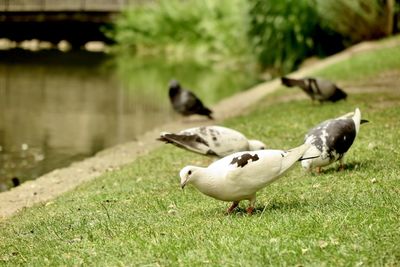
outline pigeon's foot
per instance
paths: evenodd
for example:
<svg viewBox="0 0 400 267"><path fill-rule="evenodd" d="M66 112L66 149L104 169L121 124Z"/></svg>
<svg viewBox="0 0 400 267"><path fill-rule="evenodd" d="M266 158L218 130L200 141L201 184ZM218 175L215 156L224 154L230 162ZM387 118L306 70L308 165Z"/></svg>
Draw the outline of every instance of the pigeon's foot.
<svg viewBox="0 0 400 267"><path fill-rule="evenodd" d="M345 169L345 164L340 164L339 167L338 171L339 170L340 171L344 171Z"/></svg>
<svg viewBox="0 0 400 267"><path fill-rule="evenodd" d="M317 167L316 170L316 171L319 175L322 171L322 168L321 167Z"/></svg>
<svg viewBox="0 0 400 267"><path fill-rule="evenodd" d="M248 215L252 215L253 211L254 211L254 207L253 206L249 206L246 210Z"/></svg>
<svg viewBox="0 0 400 267"><path fill-rule="evenodd" d="M235 202L237 201L233 202L231 206L227 209L227 214L231 214L236 207L238 206L239 202Z"/></svg>

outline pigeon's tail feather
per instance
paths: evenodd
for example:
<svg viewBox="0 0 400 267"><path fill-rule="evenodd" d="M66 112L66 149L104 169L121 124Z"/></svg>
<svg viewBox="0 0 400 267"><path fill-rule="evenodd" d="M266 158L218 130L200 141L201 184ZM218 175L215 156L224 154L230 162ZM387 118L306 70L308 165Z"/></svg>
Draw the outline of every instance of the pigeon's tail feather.
<svg viewBox="0 0 400 267"><path fill-rule="evenodd" d="M296 86L303 87L305 86L304 81L305 80L299 79L293 79L285 77L281 77L281 80L282 84L288 87L292 87Z"/></svg>
<svg viewBox="0 0 400 267"><path fill-rule="evenodd" d="M175 145L180 145L181 142L184 142L190 139L191 136L175 134L176 133L171 133L163 132L165 133L161 133L159 138L157 140L166 142L167 143L171 143Z"/></svg>
<svg viewBox="0 0 400 267"><path fill-rule="evenodd" d="M308 144L304 144L300 146L289 150L285 155L282 160L282 163L280 173L281 174L287 170L295 164L304 154L310 147L312 145Z"/></svg>
<svg viewBox="0 0 400 267"><path fill-rule="evenodd" d="M356 108L354 114L352 118L355 124L356 129L356 133L360 132L359 131L360 124L361 120L361 113L359 108Z"/></svg>
<svg viewBox="0 0 400 267"><path fill-rule="evenodd" d="M340 100L348 98L347 97L347 93L345 93L342 89L338 88L337 87L333 95L329 97L328 101L329 100L333 102L336 102Z"/></svg>
<svg viewBox="0 0 400 267"><path fill-rule="evenodd" d="M206 107L204 107L200 110L199 110L198 114L207 116L208 118L212 120L214 119L212 115L211 116L212 112L212 111Z"/></svg>
<svg viewBox="0 0 400 267"><path fill-rule="evenodd" d="M304 152L303 156L298 160L300 161L307 160L311 160L313 159L321 156L321 152L316 146L312 145Z"/></svg>
<svg viewBox="0 0 400 267"><path fill-rule="evenodd" d="M183 134L165 133L161 133L159 138L157 140L172 144L178 147L202 154L207 154L211 155L216 153L212 151L209 148L207 141L205 140L201 137L195 134Z"/></svg>
<svg viewBox="0 0 400 267"><path fill-rule="evenodd" d="M171 141L166 137L172 133L166 132L162 132L161 134L160 132L160 137L155 140L161 141L167 143L171 143Z"/></svg>

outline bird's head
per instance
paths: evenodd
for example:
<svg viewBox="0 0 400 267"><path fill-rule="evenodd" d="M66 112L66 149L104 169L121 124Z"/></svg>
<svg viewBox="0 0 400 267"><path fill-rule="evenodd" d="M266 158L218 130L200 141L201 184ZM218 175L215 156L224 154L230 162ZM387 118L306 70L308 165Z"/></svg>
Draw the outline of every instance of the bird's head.
<svg viewBox="0 0 400 267"><path fill-rule="evenodd" d="M191 166L185 166L180 172L180 177L181 181L180 184L182 189L189 183L193 181L194 178L195 180L196 174L196 173L199 167Z"/></svg>
<svg viewBox="0 0 400 267"><path fill-rule="evenodd" d="M250 140L248 141L249 145L249 150L252 151L262 150L266 149L266 145L262 142L258 140Z"/></svg>
<svg viewBox="0 0 400 267"><path fill-rule="evenodd" d="M171 94L173 95L179 92L181 88L181 87L178 81L176 80L171 80L169 83L169 92L171 96Z"/></svg>

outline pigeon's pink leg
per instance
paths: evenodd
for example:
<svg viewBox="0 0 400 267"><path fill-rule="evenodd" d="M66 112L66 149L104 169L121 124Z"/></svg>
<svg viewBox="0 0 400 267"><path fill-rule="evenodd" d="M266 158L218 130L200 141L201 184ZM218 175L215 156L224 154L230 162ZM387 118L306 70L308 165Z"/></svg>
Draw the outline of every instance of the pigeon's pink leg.
<svg viewBox="0 0 400 267"><path fill-rule="evenodd" d="M230 207L228 208L227 212L228 214L232 213L234 209L238 206L239 202L240 201L234 201Z"/></svg>
<svg viewBox="0 0 400 267"><path fill-rule="evenodd" d="M339 161L340 165L339 163L339 171L344 171L345 169L345 165L343 161L343 159L342 157Z"/></svg>
<svg viewBox="0 0 400 267"><path fill-rule="evenodd" d="M322 168L321 167L317 167L316 170L317 173L320 174L322 170Z"/></svg>
<svg viewBox="0 0 400 267"><path fill-rule="evenodd" d="M250 206L246 209L247 213L247 214L252 215L253 211L254 211L254 207Z"/></svg>
<svg viewBox="0 0 400 267"><path fill-rule="evenodd" d="M247 214L252 215L253 211L254 211L254 207L256 199L256 195L253 195L251 199L248 201L250 201L249 206L246 210L247 212Z"/></svg>

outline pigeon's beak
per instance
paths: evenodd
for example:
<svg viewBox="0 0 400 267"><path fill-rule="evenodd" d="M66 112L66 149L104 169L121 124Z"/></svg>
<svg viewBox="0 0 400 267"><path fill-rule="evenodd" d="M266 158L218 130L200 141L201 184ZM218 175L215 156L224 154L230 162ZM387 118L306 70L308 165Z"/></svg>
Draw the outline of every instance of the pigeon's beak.
<svg viewBox="0 0 400 267"><path fill-rule="evenodd" d="M187 179L185 180L182 182L181 181L181 185L182 191L185 187L187 182Z"/></svg>

